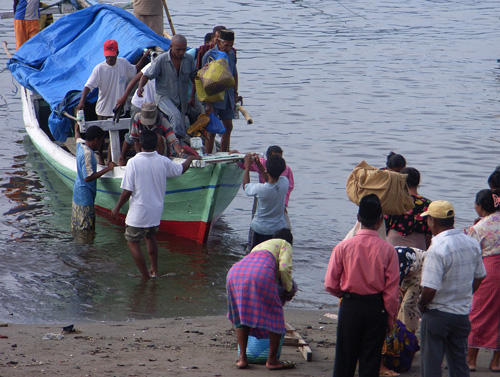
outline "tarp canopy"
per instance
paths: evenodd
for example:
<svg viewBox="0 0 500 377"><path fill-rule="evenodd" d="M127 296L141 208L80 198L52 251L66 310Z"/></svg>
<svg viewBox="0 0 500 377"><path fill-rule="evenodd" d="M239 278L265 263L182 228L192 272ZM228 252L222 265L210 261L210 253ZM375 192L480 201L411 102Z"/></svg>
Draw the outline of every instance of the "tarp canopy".
<svg viewBox="0 0 500 377"><path fill-rule="evenodd" d="M127 11L112 5L98 4L75 12L61 18L26 42L6 64L16 80L23 86L41 95L50 106L51 110L58 110L56 115L53 111L49 121L49 126L56 140L65 141L70 122L65 118L60 117L60 111L64 110L70 113L76 104L74 100L68 101L65 97L69 93L72 98L77 97L74 91L81 91L95 66L105 60L103 53L103 43L110 38L118 42L120 56L134 63L143 54L143 49L157 46L165 50L169 49L170 41L158 35ZM58 106L63 102L62 108Z"/></svg>

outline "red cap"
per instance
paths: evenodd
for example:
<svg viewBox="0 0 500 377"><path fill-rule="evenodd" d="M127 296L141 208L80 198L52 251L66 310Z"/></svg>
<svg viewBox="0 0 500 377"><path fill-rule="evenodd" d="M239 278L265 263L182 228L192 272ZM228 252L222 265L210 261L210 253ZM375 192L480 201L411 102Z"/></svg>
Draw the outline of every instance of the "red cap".
<svg viewBox="0 0 500 377"><path fill-rule="evenodd" d="M106 40L104 44L104 55L105 57L110 56L117 56L118 52L118 43L114 40Z"/></svg>

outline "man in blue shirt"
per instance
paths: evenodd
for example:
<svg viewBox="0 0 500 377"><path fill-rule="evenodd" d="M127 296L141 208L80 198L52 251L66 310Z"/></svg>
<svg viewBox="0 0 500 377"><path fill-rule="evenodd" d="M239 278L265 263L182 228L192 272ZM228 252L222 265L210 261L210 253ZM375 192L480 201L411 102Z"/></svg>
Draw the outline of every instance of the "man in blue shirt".
<svg viewBox="0 0 500 377"><path fill-rule="evenodd" d="M99 149L104 140L104 132L99 126L92 126L87 129L85 141L81 137L78 125L75 128L77 173L73 189L73 197L71 227L73 231L95 231L95 214L94 203L96 195L97 182L96 180L106 173L112 170L116 164L110 161L105 169L97 171L97 162L94 151Z"/></svg>
<svg viewBox="0 0 500 377"><path fill-rule="evenodd" d="M40 27L39 23L40 15L39 10L40 4L39 0L14 0L14 4L13 8L14 12L14 28L16 40L16 49L19 49L28 39L32 37L40 31Z"/></svg>

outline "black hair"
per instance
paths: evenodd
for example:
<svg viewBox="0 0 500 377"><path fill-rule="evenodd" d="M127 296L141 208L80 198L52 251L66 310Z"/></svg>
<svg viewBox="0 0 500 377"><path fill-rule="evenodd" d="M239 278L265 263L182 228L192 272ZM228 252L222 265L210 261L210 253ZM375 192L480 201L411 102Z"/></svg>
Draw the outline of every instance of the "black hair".
<svg viewBox="0 0 500 377"><path fill-rule="evenodd" d="M282 155L283 154L283 150L279 146L275 145L273 145L269 147L266 152L266 158L268 158L274 154L278 154Z"/></svg>
<svg viewBox="0 0 500 377"><path fill-rule="evenodd" d="M500 190L500 165L496 167L496 168L493 172L489 177L487 182L488 182L489 187L494 190Z"/></svg>
<svg viewBox="0 0 500 377"><path fill-rule="evenodd" d="M140 144L142 148L146 151L152 151L156 150L158 138L157 133L151 130L146 129L141 133L140 138Z"/></svg>
<svg viewBox="0 0 500 377"><path fill-rule="evenodd" d="M454 217L446 218L433 218L436 224L437 225L442 228L452 228L454 225Z"/></svg>
<svg viewBox="0 0 500 377"><path fill-rule="evenodd" d="M286 163L284 159L281 157L277 155L272 155L267 159L266 164L266 169L268 173L272 178L277 179L279 178L281 174L285 171L286 167Z"/></svg>
<svg viewBox="0 0 500 377"><path fill-rule="evenodd" d="M495 205L496 201L494 200L493 195L500 199L500 190L483 189L476 194L475 203L480 206L488 213L494 213L500 209L500 205Z"/></svg>
<svg viewBox="0 0 500 377"><path fill-rule="evenodd" d="M401 169L405 167L406 167L406 162L405 158L401 155L391 151L389 155L387 157L386 167L389 169Z"/></svg>
<svg viewBox="0 0 500 377"><path fill-rule="evenodd" d="M204 41L205 43L209 43L211 41L213 34L214 33L206 33L205 38L204 36Z"/></svg>
<svg viewBox="0 0 500 377"><path fill-rule="evenodd" d="M225 26L219 25L220 26L215 26L213 29L213 34L217 33L215 32L220 32L221 30L225 30L226 28Z"/></svg>
<svg viewBox="0 0 500 377"><path fill-rule="evenodd" d="M273 233L272 239L282 239L286 241L291 245L293 245L293 236L290 229L286 228L283 228Z"/></svg>
<svg viewBox="0 0 500 377"><path fill-rule="evenodd" d="M97 139L101 140L105 136L104 132L102 128L98 126L90 126L86 131L85 136L85 140L90 141Z"/></svg>
<svg viewBox="0 0 500 377"><path fill-rule="evenodd" d="M420 181L420 174L418 170L412 167L405 167L399 172L402 174L407 174L407 180L406 180L408 187L416 187L419 185Z"/></svg>

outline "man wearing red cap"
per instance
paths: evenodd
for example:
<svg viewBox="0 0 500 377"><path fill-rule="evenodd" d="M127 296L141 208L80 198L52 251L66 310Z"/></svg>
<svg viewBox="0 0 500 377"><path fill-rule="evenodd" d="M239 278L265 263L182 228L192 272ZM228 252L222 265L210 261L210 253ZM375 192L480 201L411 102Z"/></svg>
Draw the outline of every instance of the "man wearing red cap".
<svg viewBox="0 0 500 377"><path fill-rule="evenodd" d="M96 106L96 113L100 119L106 119L114 115L113 110L116 104L117 99L121 97L125 90L128 82L145 66L147 54L143 55L140 60L135 66L123 58L118 57L119 52L118 47L118 43L114 40L107 40L104 44L104 55L106 60L95 67L83 90L80 102L76 108L77 111L83 109L87 95L95 88L99 88L99 94Z"/></svg>

